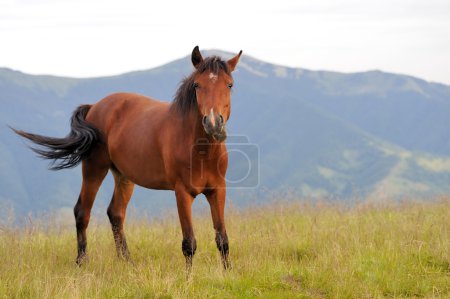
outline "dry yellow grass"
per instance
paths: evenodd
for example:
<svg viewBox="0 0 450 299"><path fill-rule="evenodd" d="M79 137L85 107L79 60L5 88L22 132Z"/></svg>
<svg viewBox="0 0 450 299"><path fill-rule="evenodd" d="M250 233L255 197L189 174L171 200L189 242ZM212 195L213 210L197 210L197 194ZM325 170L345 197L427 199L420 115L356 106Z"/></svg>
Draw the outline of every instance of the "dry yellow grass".
<svg viewBox="0 0 450 299"><path fill-rule="evenodd" d="M54 227L47 230L38 227L16 230L3 227L0 232L0 297L11 298L249 298L257 297L274 298L357 298L400 297L450 297L450 199L443 199L430 202L370 204L366 203L347 208L337 204L310 204L303 202L279 202L251 211L229 211L227 220L233 269L223 272L215 243L209 215L196 217L195 223L198 246L192 274L187 278L181 248L181 232L176 217L169 217L165 220L151 222L130 220L125 227L134 263L127 263L116 258L112 235L107 224L91 225L88 230L90 262L79 269L74 263L76 243L74 228Z"/></svg>

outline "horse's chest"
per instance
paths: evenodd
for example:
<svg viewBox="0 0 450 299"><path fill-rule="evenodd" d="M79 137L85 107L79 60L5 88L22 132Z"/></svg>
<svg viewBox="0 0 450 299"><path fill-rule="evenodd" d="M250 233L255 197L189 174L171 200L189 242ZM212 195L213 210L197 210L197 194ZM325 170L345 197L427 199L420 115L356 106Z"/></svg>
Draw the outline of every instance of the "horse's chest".
<svg viewBox="0 0 450 299"><path fill-rule="evenodd" d="M185 172L183 176L185 183L193 188L197 193L201 193L204 189L209 188L215 188L218 184L222 184L224 180L226 171L226 165L224 168L223 161L219 158L216 157L212 158L200 158L196 157L191 159L188 164Z"/></svg>

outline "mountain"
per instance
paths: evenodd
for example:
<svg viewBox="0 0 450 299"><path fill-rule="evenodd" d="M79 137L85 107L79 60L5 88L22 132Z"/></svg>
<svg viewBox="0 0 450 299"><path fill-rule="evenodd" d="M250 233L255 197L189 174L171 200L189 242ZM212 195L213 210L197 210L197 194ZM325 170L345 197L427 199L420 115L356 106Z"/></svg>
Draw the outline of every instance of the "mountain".
<svg viewBox="0 0 450 299"><path fill-rule="evenodd" d="M238 206L249 204L288 194L305 197L346 199L381 198L429 197L450 193L450 87L408 76L375 71L348 74L292 68L270 64L244 55L234 74L235 84L232 99L232 114L228 129L231 136L229 140L230 160L228 197L231 203ZM69 132L69 116L77 106L84 103L94 103L110 93L121 91L131 91L170 101L181 79L193 70L188 56L157 68L108 77L80 79L29 75L9 69L0 69L0 203L4 212L13 209L17 216L59 209L68 213L75 203L80 186L81 177L79 168L57 172L47 171L48 162L37 159L21 140L10 131L7 125L50 136L64 136ZM131 202L142 211L157 215L163 209L176 209L173 194L169 192L138 189ZM103 213L112 193L112 181L110 177L101 189L95 206ZM228 59L232 54L220 51L205 51L204 56L216 54Z"/></svg>

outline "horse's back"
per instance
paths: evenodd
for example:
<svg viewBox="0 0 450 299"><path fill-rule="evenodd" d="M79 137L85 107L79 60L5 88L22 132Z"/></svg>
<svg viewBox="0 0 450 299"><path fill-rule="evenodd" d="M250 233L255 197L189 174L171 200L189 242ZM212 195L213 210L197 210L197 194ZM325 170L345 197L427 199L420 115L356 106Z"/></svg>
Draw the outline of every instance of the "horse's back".
<svg viewBox="0 0 450 299"><path fill-rule="evenodd" d="M169 104L139 94L131 93L114 93L104 98L92 106L85 119L93 124L104 133L108 134L112 126L131 117L134 117L142 111L163 109Z"/></svg>

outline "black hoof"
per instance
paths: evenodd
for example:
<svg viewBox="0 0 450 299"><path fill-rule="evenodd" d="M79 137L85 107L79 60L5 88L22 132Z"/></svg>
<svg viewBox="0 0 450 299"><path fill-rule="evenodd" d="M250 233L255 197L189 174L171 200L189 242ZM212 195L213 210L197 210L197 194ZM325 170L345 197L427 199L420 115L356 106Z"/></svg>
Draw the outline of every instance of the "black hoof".
<svg viewBox="0 0 450 299"><path fill-rule="evenodd" d="M76 260L76 264L80 267L84 264L88 262L89 259L87 254L82 254L84 255L79 255Z"/></svg>
<svg viewBox="0 0 450 299"><path fill-rule="evenodd" d="M196 249L196 240L194 239L189 240L187 239L183 239L182 244L182 252L186 259L186 269L187 271L191 271L192 265L193 256L194 256Z"/></svg>
<svg viewBox="0 0 450 299"><path fill-rule="evenodd" d="M187 256L185 257L186 259L186 271L190 272L192 270L193 258L192 256Z"/></svg>
<svg viewBox="0 0 450 299"><path fill-rule="evenodd" d="M231 270L232 268L231 262L227 259L223 260L222 261L224 269L225 270Z"/></svg>
<svg viewBox="0 0 450 299"><path fill-rule="evenodd" d="M131 260L130 252L127 250L119 250L117 254L118 258L123 260L127 261Z"/></svg>

